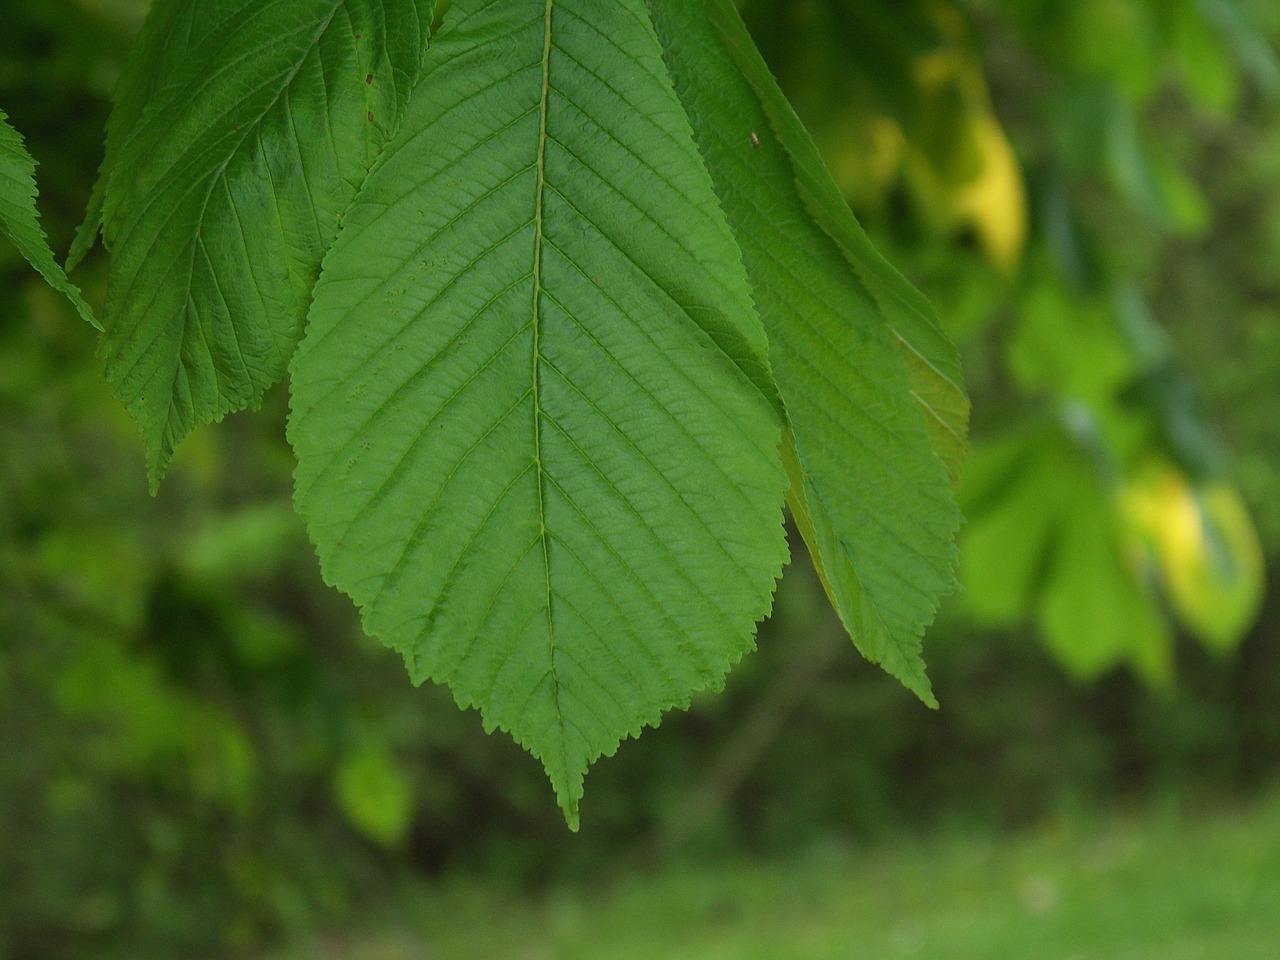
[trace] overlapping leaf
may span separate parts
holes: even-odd
[[[97,327],[98,322],[76,286],[71,283],[55,259],[39,222],[36,204],[35,163],[17,131],[11,126],[5,113],[0,109],[0,227],[11,239],[19,251],[40,273],[50,285],[67,296],[85,320]]]
[[[772,365],[791,426],[788,460],[793,482],[789,500],[833,601],[861,651],[931,703],[932,697],[919,655],[921,634],[952,581],[955,558],[952,540],[959,521],[942,464],[953,469],[962,448],[967,410],[954,349],[933,323],[924,300],[883,261],[857,225],[727,2],[667,0],[655,5],[655,20],[678,91],[693,122],[698,143],[739,243],[770,343]]]
[[[432,8],[431,0],[160,0],[153,10],[120,91],[97,198],[112,262],[105,313],[107,372],[147,438],[149,475],[155,485],[176,444],[197,425],[258,402],[265,389],[282,378],[298,340],[321,259],[337,232],[339,221],[400,115],[419,74]]]
[[[715,31],[741,77],[749,85],[762,111],[773,136],[788,154],[799,192],[811,218],[831,237],[871,293],[907,359],[913,393],[924,412],[936,451],[954,484],[965,455],[969,404],[963,385],[963,374],[957,349],[933,319],[933,311],[926,299],[883,258],[851,213],[811,140],[758,53],[731,3],[726,0],[709,0],[708,9]],[[730,71],[720,71],[726,80]]]
[[[403,652],[413,678],[448,682],[461,705],[479,705],[488,725],[505,728],[542,760],[572,823],[586,765],[699,688],[717,683],[750,643],[786,554],[780,512],[785,479],[777,454],[781,430],[760,330],[740,256],[668,76],[645,0],[456,0],[429,52],[427,72],[402,127],[347,216],[317,288],[306,336],[293,363],[290,438],[298,455],[297,498],[329,579],[361,604],[367,629]]]

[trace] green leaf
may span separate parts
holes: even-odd
[[[13,242],[21,254],[36,268],[49,284],[69,298],[83,319],[101,330],[99,323],[78,289],[68,278],[55,259],[39,222],[36,201],[35,164],[20,135],[10,124],[4,111],[0,109],[0,227]]]
[[[321,259],[336,235],[339,220],[398,121],[420,70],[433,6],[428,0],[227,0],[196,3],[162,0],[155,8],[126,76],[110,131],[100,193],[105,241],[113,256],[105,310],[107,373],[146,437],[151,484],[155,487],[175,446],[198,425],[259,402],[264,391],[282,378],[301,332]]]
[[[1064,503],[1077,480],[1071,448],[1064,446],[1057,423],[1052,421],[1034,421],[1010,435],[975,446],[967,463],[958,498],[968,520],[961,541],[960,575],[966,608],[972,616],[986,624],[1008,626],[1030,618],[1033,602],[1042,589],[1047,563],[1061,525]]]
[[[1116,318],[1114,304],[1103,298],[1084,296],[1069,288],[1057,271],[1038,271],[1020,305],[1016,321],[1005,339],[1004,350],[1009,379],[1027,393],[1064,397],[1089,403],[1097,407],[1103,406],[1138,373],[1134,355]]]
[[[65,271],[71,274],[92,250],[97,241],[101,229],[103,200],[102,193],[102,181],[101,173],[92,190],[85,219],[77,229],[65,262]],[[101,330],[100,323],[95,322],[95,326]]]
[[[318,286],[306,336],[293,363],[290,438],[298,455],[297,498],[328,579],[360,604],[367,629],[403,654],[413,679],[448,683],[461,706],[479,706],[489,728],[502,727],[542,761],[572,826],[587,765],[700,688],[719,686],[728,668],[749,648],[786,555],[781,508],[786,479],[777,459],[782,426],[771,396],[764,335],[752,306],[742,262],[667,75],[644,0],[457,0],[433,42],[419,97],[346,219]]]
[[[1038,620],[1048,646],[1064,668],[1082,679],[1092,679],[1120,662],[1128,661],[1146,681],[1166,686],[1173,677],[1173,636],[1149,589],[1140,581],[1134,564],[1122,552],[1123,537],[1112,499],[1087,472],[1088,464],[1080,463],[1074,495],[1063,504],[1063,513],[1038,609]]]
[[[350,823],[368,838],[388,849],[403,845],[412,824],[413,810],[412,788],[404,771],[385,744],[371,742],[363,744],[343,760],[335,772],[333,788],[340,807]]]
[[[1172,679],[1173,638],[1152,592],[1154,571],[1146,564],[1125,530],[1113,478],[1101,467],[1079,426],[1060,416],[1030,421],[1008,435],[979,447],[966,468],[961,500],[971,518],[964,533],[961,574],[970,611],[988,623],[1007,625],[1034,617],[1050,652],[1067,671],[1082,679],[1091,679],[1121,663],[1128,663],[1149,682],[1162,685]]]
[[[886,261],[857,222],[826,168],[817,149],[759,55],[730,0],[699,0],[698,5],[706,4],[714,28],[730,58],[752,89],[758,104],[752,111],[758,123],[757,137],[776,138],[790,161],[799,193],[810,215],[835,243],[871,293],[907,359],[912,388],[925,414],[937,453],[954,483],[965,457],[969,402],[963,387],[963,373],[957,349],[935,321],[929,302]],[[728,83],[728,74],[721,69],[722,81]]]
[[[859,649],[932,705],[933,701],[920,656],[920,635],[934,616],[938,598],[952,587],[955,561],[953,538],[960,521],[923,412],[938,412],[921,398],[932,383],[951,405],[949,414],[932,417],[959,450],[964,394],[923,359],[935,351],[952,370],[954,350],[927,318],[922,300],[875,254],[838,194],[815,222],[815,197],[833,186],[825,171],[808,163],[813,149],[751,45],[729,4],[666,2],[655,4],[655,18],[678,92],[694,125],[696,138],[743,253],[756,302],[770,339],[771,361],[792,430],[785,455],[791,479],[790,505],[832,600]],[[903,352],[908,339],[890,324],[898,312],[919,318],[926,348]]]
[[[121,149],[130,132],[135,129],[155,92],[167,84],[179,82],[189,48],[194,38],[191,29],[175,29],[175,18],[192,12],[190,7],[168,0],[156,0],[134,41],[128,59],[113,92],[114,107],[107,120],[105,155],[88,204],[85,219],[76,232],[66,263],[67,271],[73,271],[94,247],[103,225],[106,184],[118,161]]]

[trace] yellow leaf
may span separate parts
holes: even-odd
[[[1012,274],[1018,266],[1028,238],[1028,206],[1025,186],[1017,157],[992,110],[979,62],[952,50],[933,52],[917,60],[915,71],[923,118],[909,138],[905,167],[908,182],[935,229],[948,230],[971,225],[988,259],[1000,270]]]
[[[1220,481],[1197,489],[1178,469],[1166,464],[1147,470],[1126,485],[1121,504],[1132,529],[1153,554],[1170,606],[1184,625],[1210,648],[1222,651],[1234,647],[1252,625],[1262,599],[1264,573],[1262,551],[1245,506],[1234,489]]]

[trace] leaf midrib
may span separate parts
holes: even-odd
[[[532,332],[532,392],[534,459],[537,475],[537,491],[541,546],[546,593],[545,599],[549,657],[549,676],[558,729],[562,768],[568,769],[563,715],[561,710],[559,681],[555,666],[556,645],[552,607],[552,587],[545,501],[546,476],[542,458],[541,423],[543,416],[540,378],[542,359],[540,347],[541,325],[540,309],[543,292],[542,275],[542,260],[544,199],[546,191],[546,147],[548,139],[548,109],[550,90],[550,63],[552,47],[552,13],[554,0],[546,0],[544,11],[544,35],[537,152],[534,221]]]

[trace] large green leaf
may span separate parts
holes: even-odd
[[[113,256],[105,310],[107,373],[147,439],[149,472],[154,487],[177,443],[198,425],[259,402],[265,389],[282,378],[299,337],[322,257],[336,234],[340,219],[398,121],[421,68],[433,4],[428,0],[163,0],[154,8],[119,95],[99,192],[104,238]]]
[[[457,0],[431,46],[426,74],[399,134],[371,175],[328,258],[292,374],[293,406],[289,435],[298,455],[297,498],[329,579],[358,601],[368,630],[403,653],[413,679],[447,682],[461,705],[481,707],[487,726],[504,728],[541,759],[572,825],[587,765],[702,687],[715,686],[750,644],[786,555],[781,508],[786,479],[778,460],[781,425],[742,262],[668,78],[644,0]]]
[[[963,431],[963,395],[941,368],[955,376],[953,349],[928,318],[919,295],[888,269],[837,196],[816,222],[814,201],[831,179],[806,161],[812,148],[803,130],[773,120],[786,101],[769,110],[764,103],[780,97],[728,3],[712,2],[715,31],[706,2],[667,1],[655,5],[655,18],[678,91],[693,122],[697,141],[739,242],[770,343],[772,365],[792,429],[787,458],[792,480],[790,504],[833,601],[860,650],[932,704],[933,700],[919,655],[922,630],[933,619],[938,598],[951,587],[955,560],[953,540],[959,521],[943,468],[932,446],[929,422],[947,424],[946,435],[957,442]],[[900,314],[918,318],[924,345],[904,362],[903,344],[915,340],[915,326],[902,333],[890,324]],[[931,390],[951,405],[944,414],[926,402]],[[940,367],[923,362],[935,353],[942,358]]]
[[[97,327],[98,322],[76,286],[70,282],[55,259],[39,222],[36,204],[35,163],[16,130],[11,126],[5,113],[0,109],[0,228],[8,235],[22,255],[37,269],[50,285],[67,296],[84,319]]]

